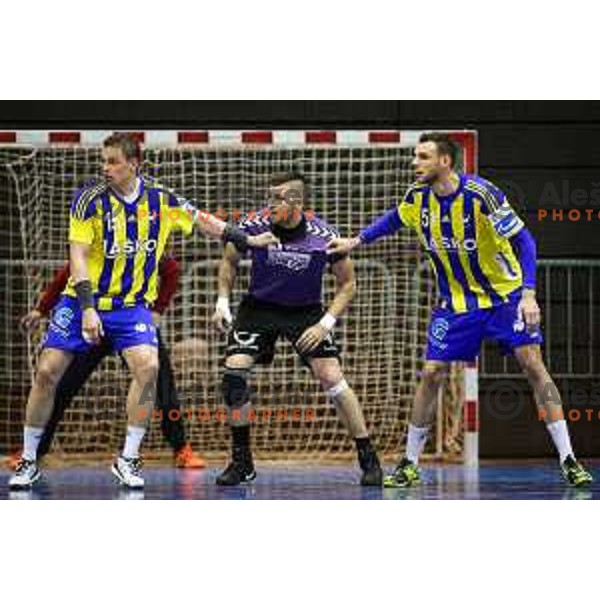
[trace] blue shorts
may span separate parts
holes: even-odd
[[[104,330],[104,335],[117,353],[130,347],[142,344],[147,344],[157,347],[158,343],[156,329],[153,324],[151,310],[144,306],[140,305],[107,311],[98,311]],[[88,351],[94,346],[83,339],[81,328],[82,324],[82,313],[77,299],[67,296],[63,296],[52,313],[43,346],[45,348],[54,348],[75,353]]]
[[[491,339],[499,343],[504,353],[510,354],[519,346],[543,343],[543,336],[539,326],[529,332],[524,323],[517,317],[518,299],[513,299],[504,304],[485,309],[480,309],[463,313],[457,313],[437,307],[433,310],[427,336],[426,360],[432,360],[445,362],[456,361],[473,361],[479,354],[483,339]]]

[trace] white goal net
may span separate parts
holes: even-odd
[[[401,197],[412,180],[411,161],[417,134],[413,132],[402,143],[310,144],[229,144],[177,145],[145,148],[144,171],[202,208],[225,211],[228,215],[262,208],[271,173],[284,170],[299,170],[308,178],[308,206],[345,235],[357,232]],[[4,293],[0,355],[0,388],[4,400],[0,415],[0,451],[18,448],[26,398],[39,351],[42,330],[29,340],[18,331],[18,318],[27,312],[68,254],[68,215],[74,189],[100,172],[100,146],[48,144],[1,148],[0,203],[5,220],[0,260]],[[344,373],[359,397],[378,450],[396,455],[401,445],[420,367],[429,310],[433,300],[433,281],[414,235],[404,230],[397,236],[360,250],[354,257],[359,289],[349,311],[335,329],[342,346]],[[160,331],[171,352],[186,434],[196,449],[207,455],[221,455],[229,450],[228,428],[213,415],[221,405],[220,388],[225,339],[211,329],[210,321],[217,295],[217,267],[223,250],[219,243],[196,234],[189,238],[175,236],[174,253],[183,266],[178,292],[163,319]],[[334,410],[286,341],[279,341],[273,365],[255,368],[252,379],[258,419],[252,435],[257,457],[330,459],[354,450]],[[113,454],[122,444],[126,420],[125,405],[129,376],[118,357],[108,357],[90,379],[67,412],[55,440],[54,451],[67,454]],[[449,401],[439,414],[438,435],[432,441],[428,451],[443,454],[460,450],[460,406]],[[157,422],[144,442],[145,454],[168,450]],[[235,308],[247,284],[248,268],[242,266],[232,303]],[[325,301],[331,298],[333,285],[328,276]],[[261,419],[260,409],[270,408],[272,416]]]

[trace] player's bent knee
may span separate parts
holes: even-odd
[[[39,387],[49,389],[55,388],[57,386],[59,379],[59,374],[56,369],[49,365],[40,365],[36,374],[35,384]]]
[[[339,361],[336,359],[318,359],[311,361],[310,366],[313,374],[319,381],[324,390],[331,388],[339,383],[343,380],[343,373]]]
[[[246,354],[234,354],[226,358],[225,365],[225,369],[245,369],[250,370],[254,363],[254,357]]]
[[[325,390],[333,387],[339,383],[344,379],[341,371],[338,367],[334,369],[330,369],[324,370],[318,373],[317,376],[322,387]]]
[[[448,374],[448,369],[447,365],[443,364],[430,364],[425,366],[422,372],[422,377],[423,381],[429,385],[438,385],[444,382]]]
[[[249,370],[242,368],[232,368],[226,367],[222,381],[222,391],[225,404],[229,408],[240,408],[249,401],[248,382]]]
[[[133,374],[135,378],[138,382],[144,383],[156,380],[158,375],[158,370],[159,366],[157,357],[149,357],[147,361],[142,364],[136,365],[135,370]]]
[[[330,401],[335,403],[343,393],[345,390],[349,389],[349,385],[343,377],[339,382],[332,386],[327,388],[324,390],[327,397]]]
[[[516,354],[519,363],[524,372],[528,374],[536,374],[545,371],[545,366],[540,352],[536,349],[527,347],[522,347]]]
[[[141,368],[143,372],[147,373],[151,376],[156,376],[158,372],[159,366],[158,356],[152,356],[148,358],[148,359]]]

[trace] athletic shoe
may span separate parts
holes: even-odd
[[[119,456],[113,465],[111,471],[117,478],[121,484],[129,488],[136,489],[144,488],[144,480],[141,474],[141,458],[126,458],[122,456]]]
[[[369,470],[363,471],[360,482],[361,486],[374,486],[381,487],[383,479],[383,472],[380,466],[374,468]]]
[[[40,478],[41,473],[35,460],[29,460],[21,458],[16,467],[14,475],[9,479],[9,488],[13,490],[28,489]]]
[[[233,454],[233,459],[226,468],[216,479],[216,484],[224,486],[234,486],[250,482],[256,478],[256,472],[253,463],[251,453],[243,449],[234,449]]]
[[[574,487],[584,486],[593,483],[593,476],[579,463],[575,459],[571,454],[562,462],[561,469],[563,476],[568,484]]]
[[[177,468],[198,469],[206,468],[206,463],[203,458],[193,451],[191,446],[188,442],[179,450],[174,453],[175,465]]]
[[[420,481],[420,471],[416,464],[404,457],[394,471],[392,475],[384,477],[383,482],[384,487],[391,488],[403,488],[412,486]]]
[[[363,471],[360,482],[361,486],[382,486],[383,474],[377,455],[372,447],[369,446],[365,451],[359,451],[358,457],[361,470]]]

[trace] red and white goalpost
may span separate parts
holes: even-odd
[[[144,170],[203,208],[247,211],[261,207],[270,173],[291,168],[303,171],[310,183],[309,206],[346,235],[357,232],[401,196],[412,181],[411,159],[420,131],[333,131],[188,131],[133,131],[145,148]],[[0,386],[10,403],[0,417],[0,439],[7,447],[19,444],[13,423],[22,424],[26,390],[36,359],[37,337],[29,344],[12,335],[19,316],[26,312],[67,254],[68,211],[73,189],[99,172],[101,143],[112,131],[0,131],[0,158],[6,177],[0,181],[0,202],[15,210],[10,221],[11,250],[0,275],[14,282],[7,290],[9,307],[4,318],[0,353],[10,358],[10,368],[2,371]],[[363,405],[368,424],[382,453],[397,456],[403,438],[420,366],[434,290],[431,274],[413,233],[403,230],[399,235],[362,250],[355,258],[359,289],[350,311],[337,328],[344,351],[344,368]],[[171,350],[183,407],[213,412],[218,405],[220,364],[225,341],[209,328],[216,294],[216,270],[222,249],[217,244],[195,235],[188,239],[176,238],[175,251],[182,259],[183,274],[175,305],[164,318],[163,333]],[[324,460],[352,453],[353,449],[332,408],[300,365],[289,347],[282,343],[273,366],[255,372],[254,383],[259,402],[271,407],[308,408],[314,411],[314,421],[272,420],[258,423],[254,433],[257,456],[295,459],[305,456]],[[113,452],[122,438],[127,377],[117,359],[109,358],[70,408],[57,439],[59,451],[80,454]],[[464,399],[446,390],[437,433],[426,452],[443,458],[462,450],[466,464],[476,464],[478,443],[477,376],[476,365],[458,371],[459,384],[448,389],[464,390]],[[185,428],[194,445],[204,454],[224,454],[229,447],[225,428],[221,422],[187,419]],[[463,148],[463,169],[468,172],[477,172],[477,136],[475,131],[450,132]],[[154,426],[145,443],[146,452],[165,449],[158,425]],[[238,301],[248,273],[243,270],[233,303]],[[328,280],[325,300],[334,292]]]

